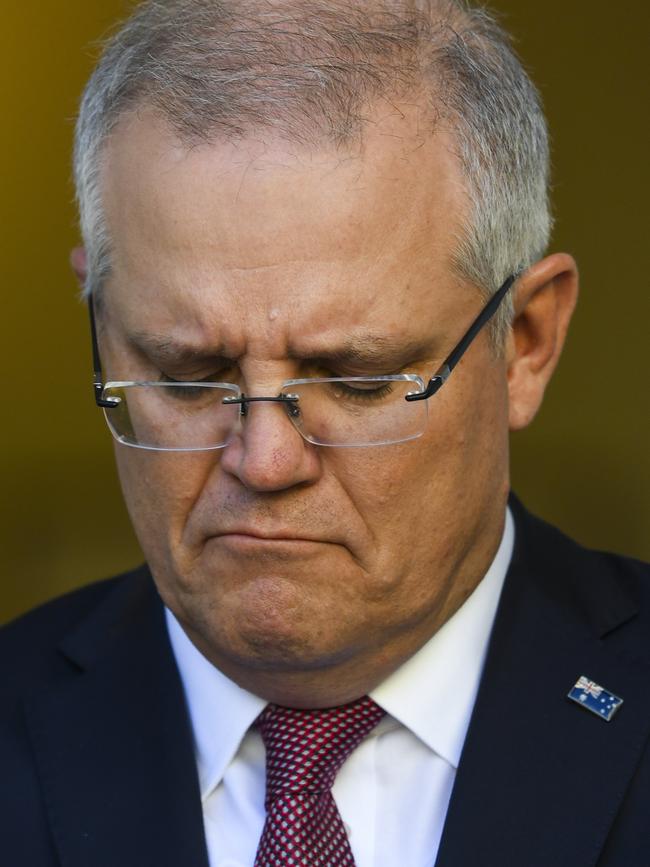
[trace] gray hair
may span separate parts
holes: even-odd
[[[102,169],[105,146],[121,118],[146,104],[156,109],[186,145],[223,138],[238,139],[255,130],[267,129],[288,140],[314,147],[326,140],[342,147],[363,137],[363,109],[376,97],[423,96],[431,110],[432,128],[441,117],[452,126],[469,202],[453,262],[456,271],[489,296],[510,273],[519,273],[544,255],[550,236],[548,133],[538,93],[517,57],[507,34],[487,11],[473,7],[461,0],[145,0],[108,42],[84,92],[76,132],[74,167],[81,226],[89,264],[85,295],[99,294],[110,269],[110,241],[102,206]],[[512,317],[512,302],[507,298],[494,323],[494,337],[501,344]]]

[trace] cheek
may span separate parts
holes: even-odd
[[[388,583],[396,576],[444,573],[462,557],[469,542],[507,488],[508,460],[507,398],[505,384],[496,375],[481,380],[480,387],[459,377],[446,394],[442,392],[432,399],[426,434],[414,443],[377,449],[355,481],[356,502],[371,529],[378,556],[383,560],[378,571]]]
[[[439,511],[445,511],[445,501],[437,494],[438,486],[435,476],[426,465],[430,445],[420,440],[406,444],[382,447],[357,453],[352,462],[350,455],[340,454],[341,465],[331,466],[331,470],[343,488],[356,513],[360,516],[365,529],[365,542],[360,546],[361,560],[371,579],[364,586],[365,603],[386,608],[388,618],[410,601],[424,562],[429,563],[429,532],[436,522]],[[340,457],[332,455],[332,462]]]
[[[169,566],[174,550],[178,550],[184,527],[211,470],[213,461],[211,453],[169,454],[147,451],[116,445],[115,450],[117,467],[124,498],[137,536],[146,558],[154,571],[161,566]]]

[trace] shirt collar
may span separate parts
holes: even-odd
[[[371,697],[392,717],[410,730],[428,746],[453,766],[457,767],[475,699],[499,596],[512,554],[514,539],[514,524],[508,509],[501,544],[487,573],[469,598],[454,615],[420,650],[371,693]],[[193,730],[201,796],[204,800],[220,782],[248,730],[266,705],[264,700],[238,686],[207,660],[194,645],[169,609],[165,609],[168,632],[184,688]]]
[[[491,630],[505,576],[511,560],[514,542],[514,522],[507,508],[502,540],[490,568],[467,600],[424,646],[377,688],[370,695],[387,713],[406,727],[452,766],[457,768],[479,685]]]
[[[191,641],[170,610],[165,608],[167,625],[172,647],[183,684],[193,730],[201,797],[206,798],[221,781],[228,766],[236,754],[247,731],[265,707],[267,702],[238,686],[204,657]]]

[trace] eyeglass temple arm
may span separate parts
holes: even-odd
[[[513,273],[501,286],[477,316],[466,332],[447,357],[430,380],[425,390],[420,393],[406,395],[406,401],[424,400],[432,396],[442,387],[461,358],[484,325],[493,317],[505,296],[518,276]]]
[[[92,293],[88,299],[88,309],[89,313],[92,345],[93,373],[93,387],[95,403],[98,407],[112,408],[116,406],[119,401],[115,399],[103,399],[102,396],[104,390],[104,386],[102,374],[102,366],[98,343],[94,299]]]

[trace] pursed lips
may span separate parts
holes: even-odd
[[[224,530],[212,534],[212,538],[220,538],[235,537],[248,538],[264,542],[307,542],[316,543],[333,544],[332,540],[307,535],[299,532],[281,531],[264,531],[257,528],[245,528],[237,527]]]

